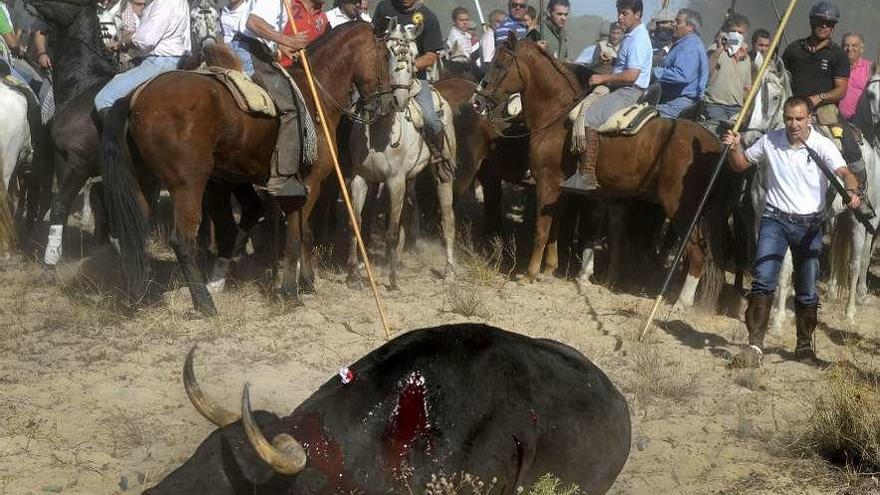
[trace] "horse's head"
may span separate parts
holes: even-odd
[[[73,24],[82,15],[86,12],[96,17],[97,9],[97,3],[93,0],[25,0],[26,9],[33,15],[42,19],[52,27],[59,30],[64,30]]]
[[[214,0],[201,0],[190,12],[192,46],[194,53],[207,44],[215,43],[222,40],[222,34],[220,26],[220,15]]]
[[[468,63],[471,61],[469,56],[460,45],[457,39],[453,44],[453,45],[448,52],[446,58],[450,61],[460,63]]]
[[[478,86],[472,98],[472,105],[477,112],[485,116],[497,112],[507,104],[511,95],[522,92],[524,88],[524,82],[519,62],[517,58],[519,48],[523,43],[518,42],[515,33],[511,32],[508,40],[497,48],[492,62],[487,73]]]
[[[370,121],[376,116],[383,116],[393,112],[392,90],[389,76],[392,57],[386,43],[386,37],[374,32],[372,28],[364,29],[356,26],[369,26],[368,23],[358,21],[357,23],[347,27],[346,35],[348,40],[364,48],[364,52],[355,57],[354,70],[354,83],[360,96],[359,109],[364,119]]]
[[[868,105],[870,109],[872,122],[874,126],[880,125],[880,74],[873,74],[870,78],[866,86],[863,98],[867,99]]]
[[[772,62],[765,73],[755,100],[747,127],[743,133],[743,143],[748,146],[756,141],[762,135],[772,130],[782,127],[783,123],[782,117],[784,103],[791,94],[789,75],[781,60],[777,58],[775,63]]]
[[[400,110],[408,105],[416,72],[415,61],[418,55],[418,49],[416,43],[416,39],[420,33],[421,28],[410,25],[404,26],[397,23],[396,19],[392,19],[389,24],[386,44],[390,55],[391,85],[395,103]]]

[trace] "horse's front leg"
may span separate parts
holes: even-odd
[[[558,242],[561,220],[561,218],[557,218],[551,223],[549,232],[543,273],[544,277],[549,278],[553,277],[559,265]],[[565,212],[565,198],[561,196],[556,207],[558,212]]]
[[[354,226],[351,226],[351,238],[348,261],[348,271],[346,283],[350,288],[363,288],[363,284],[359,272],[360,265],[359,258],[359,250],[357,237]],[[362,226],[362,213],[369,187],[364,178],[356,174],[350,182],[350,188],[352,204],[355,214],[355,220],[358,224],[358,228]]]
[[[401,216],[406,190],[406,183],[405,179],[399,179],[395,177],[386,182],[386,188],[389,200],[389,211],[386,235],[386,257],[389,261],[389,288],[392,290],[398,290],[398,271],[400,260],[401,247],[400,224]]]
[[[171,246],[174,251],[188,287],[193,303],[194,308],[206,316],[216,316],[218,312],[200,271],[197,265],[197,235],[201,217],[204,185],[193,187],[184,187],[174,192],[173,202],[174,206],[174,227],[170,241]]]
[[[90,174],[85,169],[69,163],[63,169],[59,182],[59,190],[51,202],[50,224],[49,233],[43,260],[46,265],[55,266],[61,261],[63,250],[63,232],[70,209],[76,197],[88,179]]]
[[[446,258],[446,265],[445,269],[447,278],[454,277],[456,268],[454,252],[456,234],[455,217],[453,205],[453,182],[450,181],[446,182],[439,180],[437,187],[440,206]]]
[[[780,267],[777,287],[771,311],[768,335],[778,336],[782,335],[782,328],[785,323],[787,316],[786,307],[788,295],[791,285],[791,280],[793,268],[791,251],[787,250]]]
[[[537,187],[537,207],[535,227],[535,236],[534,245],[527,272],[528,279],[531,283],[536,279],[540,271],[545,250],[553,223],[556,219],[558,208],[557,208],[561,190],[552,177],[544,180],[539,180]]]
[[[865,244],[869,244],[871,242],[866,239],[867,235],[866,228],[860,223],[854,220],[851,232],[851,244],[849,267],[849,291],[845,314],[846,319],[849,324],[854,324],[855,320],[859,286],[860,282],[864,275],[862,271],[863,265],[868,265],[863,262]]]

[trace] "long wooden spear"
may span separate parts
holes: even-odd
[[[722,168],[725,164],[730,150],[730,146],[725,146],[712,174],[687,230],[681,240],[660,292],[657,297],[643,329],[640,334],[638,340],[641,341],[649,331],[655,315],[679,263],[686,245],[701,215],[713,187]],[[752,87],[731,131],[737,132],[742,125],[755,98],[766,71],[773,57],[766,57],[752,83]],[[769,53],[775,53],[783,32],[799,0],[790,0],[789,6],[779,24],[770,46]]]
[[[324,113],[322,101],[317,91],[306,50],[304,49],[299,52],[300,61],[302,64],[323,132],[331,157],[342,195],[356,239],[359,250],[364,262],[370,284],[380,318],[387,340],[391,340],[391,334],[384,308],[379,295],[373,272],[365,246],[339,162],[337,152]],[[286,13],[294,34],[298,34],[298,30],[289,0],[282,0]]]

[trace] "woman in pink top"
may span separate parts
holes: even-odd
[[[874,72],[874,64],[870,61],[861,57],[864,50],[864,41],[862,35],[855,33],[849,33],[844,35],[843,40],[843,49],[847,55],[851,66],[850,77],[848,82],[847,91],[844,97],[839,103],[840,114],[849,121],[855,113],[858,102],[862,95],[871,76]]]

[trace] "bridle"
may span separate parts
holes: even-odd
[[[496,86],[501,84],[511,74],[511,65],[515,66],[517,74],[521,81],[524,80],[517,53],[506,46],[502,46],[496,50],[496,61],[498,53],[505,53],[509,55],[514,63],[501,67],[493,62],[482,81],[478,85],[474,93],[474,97],[480,97],[488,103],[486,115],[491,125],[505,138],[520,138],[532,136],[542,133],[566,118],[571,111],[583,98],[582,91],[572,85],[570,81],[555,64],[550,64],[564,77],[575,94],[571,102],[567,103],[557,112],[549,118],[547,123],[538,126],[524,133],[513,135],[499,131],[499,127],[509,124],[519,118],[519,116],[501,117],[492,115],[494,110],[504,104],[492,95],[485,92],[486,81],[491,80],[494,73],[499,70],[500,75],[495,76],[497,81]]]

